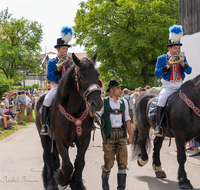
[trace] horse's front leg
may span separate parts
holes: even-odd
[[[154,170],[157,177],[160,178],[166,178],[166,175],[163,169],[162,168],[160,158],[160,150],[162,146],[163,141],[165,137],[155,137],[154,142],[153,157],[153,170]]]
[[[178,177],[179,185],[181,189],[193,189],[193,187],[190,182],[187,178],[187,176],[184,165],[186,161],[185,146],[185,142],[183,141],[177,140],[177,138],[174,140],[176,140],[177,150],[177,158],[179,165],[178,173]]]
[[[58,151],[62,158],[62,164],[61,169],[58,170],[55,174],[55,178],[58,184],[60,184],[62,186],[67,187],[69,185],[70,181],[70,177],[73,171],[73,166],[71,162],[70,161],[68,149],[70,148],[62,141],[58,141],[60,142],[56,142]]]
[[[77,156],[75,160],[74,167],[75,170],[74,171],[70,185],[71,189],[74,190],[85,190],[85,188],[82,181],[82,175],[83,169],[85,165],[85,154],[87,149],[89,145],[90,139],[90,134],[88,134],[84,139],[84,141],[79,141],[77,145]]]

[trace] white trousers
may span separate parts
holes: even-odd
[[[158,98],[158,102],[157,106],[164,107],[166,103],[168,97],[179,89],[183,83],[183,81],[176,82],[178,81],[170,82],[163,79],[161,79],[162,84],[160,93],[159,94]]]
[[[58,85],[53,85],[52,84],[51,89],[47,94],[44,100],[43,105],[47,107],[51,107],[50,106],[54,98],[58,88]]]

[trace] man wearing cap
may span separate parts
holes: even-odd
[[[121,86],[116,80],[111,80],[109,83],[108,88],[106,92],[110,92],[110,96],[104,99],[104,105],[98,113],[102,117],[104,121],[103,132],[106,138],[105,142],[103,142],[104,160],[104,164],[102,167],[102,186],[103,190],[109,190],[109,184],[108,182],[111,169],[113,167],[115,159],[115,155],[118,165],[118,172],[117,177],[118,185],[117,190],[124,190],[126,185],[126,179],[127,157],[127,145],[131,144],[132,140],[132,130],[130,122],[131,119],[129,115],[128,104],[126,100],[121,98],[120,97],[122,93]],[[126,136],[128,132],[128,137]]]
[[[68,56],[68,58],[67,56],[68,62],[60,68],[59,68],[55,65],[58,64],[61,62],[61,58],[66,55],[67,55],[68,49],[71,46],[67,43],[71,40],[70,35],[72,38],[72,29],[67,27],[64,27],[61,32],[62,38],[58,38],[57,41],[57,45],[56,45],[53,47],[57,49],[57,57],[53,59],[48,61],[47,72],[47,79],[54,84],[51,87],[51,89],[45,97],[43,104],[42,111],[42,127],[40,133],[42,135],[47,135],[48,133],[48,127],[46,121],[47,116],[49,112],[49,108],[54,98],[57,91],[59,82],[62,77],[67,71],[67,69],[73,62],[72,63],[72,58]],[[68,37],[67,41],[66,38],[66,37]]]
[[[156,120],[156,124],[155,135],[161,137],[162,137],[162,128],[160,122],[162,111],[166,103],[167,98],[173,93],[177,91],[181,86],[185,77],[185,73],[190,74],[192,70],[192,69],[188,64],[185,56],[181,54],[180,53],[180,46],[183,46],[180,42],[181,37],[183,33],[182,28],[182,26],[178,25],[174,25],[169,28],[170,33],[169,34],[169,44],[167,45],[168,49],[168,53],[160,56],[157,59],[157,61],[155,71],[155,75],[157,78],[161,77],[162,86],[159,94],[157,107]],[[172,65],[168,63],[173,63],[171,62],[175,63]]]

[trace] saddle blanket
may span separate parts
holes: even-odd
[[[156,112],[157,108],[156,110],[158,101],[158,96],[154,98],[149,108],[148,114],[148,118],[153,119],[157,118],[156,117]],[[167,110],[168,108],[169,97],[170,99],[171,95],[170,95],[167,100],[166,104]]]

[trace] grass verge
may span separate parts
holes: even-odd
[[[33,109],[32,111],[32,121],[30,122],[28,122],[26,116],[26,112],[24,113],[24,117],[23,122],[26,124],[22,125],[22,124],[13,125],[14,128],[9,130],[4,130],[4,126],[0,126],[0,131],[2,131],[2,134],[0,134],[0,141],[4,139],[8,136],[12,134],[22,128],[28,125],[33,123],[35,120],[35,113]]]

